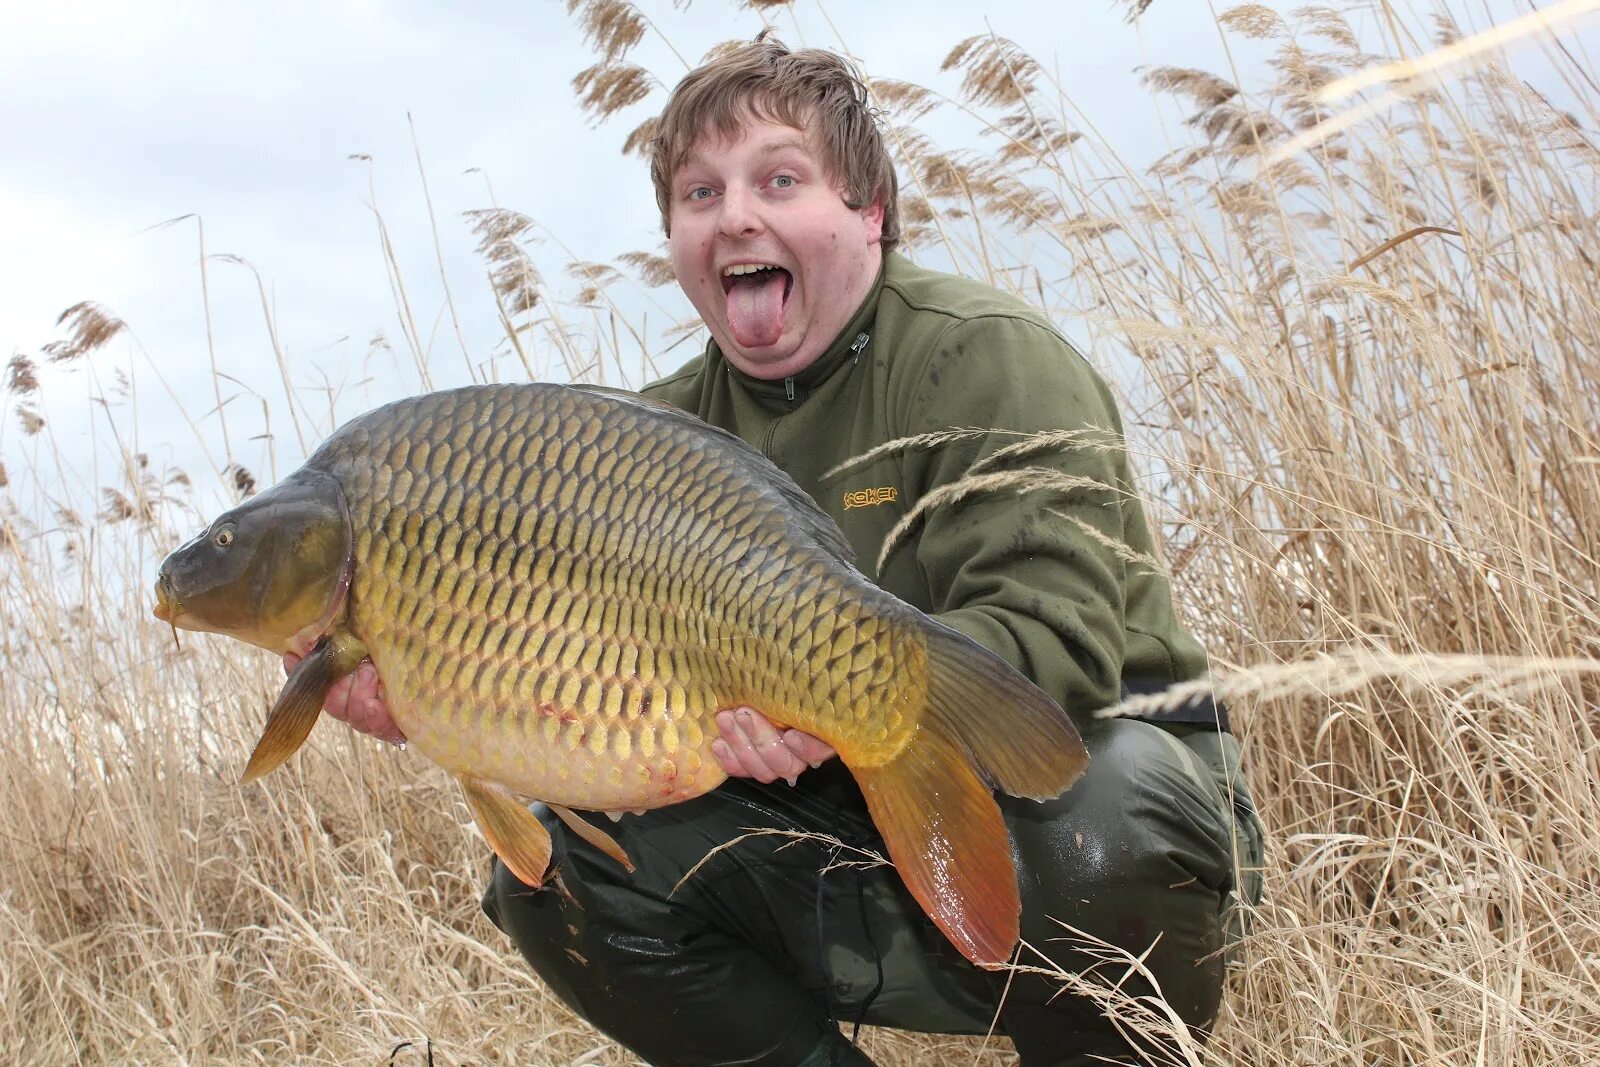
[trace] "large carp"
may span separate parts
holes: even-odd
[[[1025,677],[981,646],[873,585],[855,568],[843,533],[789,477],[736,437],[652,400],[592,387],[527,384],[463,388],[390,403],[342,426],[294,474],[224,514],[162,563],[155,614],[178,627],[222,633],[278,653],[315,646],[289,677],[243,775],[250,782],[283,763],[307,738],[330,686],[370,656],[384,682],[390,713],[416,749],[456,777],[487,843],[523,882],[539,884],[551,856],[549,835],[519,797],[542,800],[587,839],[627,863],[615,841],[567,808],[614,812],[663,806],[705,794],[726,777],[710,750],[719,710],[743,704],[828,742],[856,778],[893,862],[915,898],[965,956],[983,965],[1004,963],[1018,940],[1019,899],[1008,833],[990,789],[1037,800],[1059,796],[1082,771],[1088,756],[1068,715]]]

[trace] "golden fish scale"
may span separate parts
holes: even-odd
[[[372,652],[396,720],[421,751],[450,771],[504,783],[530,796],[580,807],[614,809],[658,806],[705,792],[724,777],[709,751],[717,709],[748,703],[777,720],[827,737],[854,766],[882,763],[906,742],[922,697],[923,640],[910,612],[822,549],[796,537],[797,513],[749,458],[686,419],[601,395],[549,386],[509,386],[434,395],[381,409],[329,440],[321,461],[344,485],[357,538],[350,623]]]

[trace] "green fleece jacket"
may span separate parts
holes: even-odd
[[[827,352],[792,380],[763,381],[745,375],[727,362],[715,343],[674,374],[642,390],[736,434],[786,470],[839,524],[856,551],[858,565],[883,588],[972,637],[1020,669],[1078,718],[1119,698],[1121,682],[1148,684],[1187,680],[1205,671],[1205,652],[1175,619],[1167,577],[1113,547],[1152,556],[1152,537],[1122,449],[1106,449],[1107,431],[1120,442],[1122,425],[1104,381],[1044,317],[1020,301],[981,283],[919,267],[891,253],[871,294]],[[874,575],[874,563],[889,530],[924,494],[961,479],[975,463],[1027,433],[1090,429],[1094,447],[1065,447],[1014,466],[1042,466],[1106,487],[1020,493],[1008,490],[969,497],[934,510]],[[954,428],[991,430],[976,439],[900,451],[825,480],[827,470],[890,440]]]

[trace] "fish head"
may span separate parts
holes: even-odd
[[[271,488],[222,514],[197,536],[171,553],[161,565],[155,585],[155,616],[177,628],[222,634],[277,652],[303,652],[310,642],[328,630],[343,612],[353,564],[353,539],[346,501],[339,483],[326,473],[303,468]]]

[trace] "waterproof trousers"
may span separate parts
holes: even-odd
[[[865,1064],[870,1061],[839,1034],[841,1021],[940,1033],[1002,1032],[1012,1038],[1024,1067],[1147,1062],[1153,1055],[1120,1032],[1093,1001],[1042,975],[986,972],[966,962],[927,919],[890,866],[861,866],[859,849],[884,851],[864,808],[803,789],[734,780],[702,798],[604,825],[638,865],[633,875],[574,835],[541,806],[536,808],[554,840],[552,871],[543,888],[532,890],[497,862],[483,907],[553,990],[577,1013],[652,1065]],[[1188,1024],[1204,1027],[1214,1019],[1220,1000],[1230,907],[1240,898],[1258,899],[1262,839],[1231,736],[1213,729],[1113,719],[1088,727],[1089,770],[1063,797],[1042,804],[1001,798],[1015,847],[1022,904],[1021,936],[1060,969],[1108,984],[1127,969],[1081,948],[1062,924],[1144,958],[1165,999]],[[1149,984],[1135,978],[1121,985],[1130,996],[1148,994]],[[828,835],[839,846],[788,833]]]

